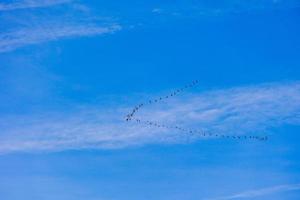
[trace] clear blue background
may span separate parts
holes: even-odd
[[[244,3],[237,6],[221,1],[210,1],[206,4],[202,1],[153,1],[149,3],[137,1],[86,1],[85,4],[92,8],[94,13],[107,16],[114,16],[116,21],[122,25],[122,30],[115,33],[98,37],[82,37],[27,46],[14,51],[0,54],[0,117],[4,118],[11,114],[27,114],[55,110],[68,110],[75,104],[85,104],[92,105],[103,96],[112,95],[112,103],[121,103],[119,97],[129,96],[139,93],[156,93],[181,86],[195,79],[200,80],[200,89],[225,88],[271,82],[300,80],[300,9],[294,4],[275,6],[267,3],[263,9],[259,8],[253,3]],[[0,200],[32,199],[79,200],[83,199],[102,200],[138,200],[142,199],[155,200],[197,200],[233,194],[253,189],[270,187],[276,185],[300,183],[300,169],[299,126],[284,125],[273,130],[274,134],[267,143],[255,143],[216,140],[195,142],[191,144],[155,145],[147,145],[140,147],[131,147],[115,150],[73,150],[51,153],[16,153],[0,155]],[[299,200],[300,190],[271,194],[250,199],[277,200]],[[193,5],[204,6],[208,14],[202,15]],[[6,11],[1,13],[2,19],[0,26],[9,27],[8,22],[3,20]],[[211,14],[211,9],[226,10],[218,15]],[[165,11],[161,13],[150,12],[157,7]],[[34,62],[38,69],[26,64],[29,60]],[[10,11],[15,16],[21,15],[23,11]],[[181,15],[172,15],[176,11]]]

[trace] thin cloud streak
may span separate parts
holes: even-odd
[[[108,26],[92,25],[94,24],[88,25],[80,25],[59,24],[57,25],[51,25],[44,27],[26,28],[22,28],[18,30],[1,34],[0,35],[0,53],[12,51],[19,48],[29,45],[47,42],[49,41],[53,41],[65,38],[70,38],[84,36],[89,36],[106,34],[115,32],[121,30],[121,26],[116,24]]]
[[[160,7],[156,7],[151,10],[152,14],[161,16],[184,17],[219,17],[227,15],[233,15],[241,13],[250,13],[248,12],[254,13],[262,11],[274,10],[274,9],[278,10],[291,9],[299,8],[300,4],[298,0],[290,0],[286,1],[276,0],[264,0],[256,1],[234,0],[229,1],[224,1],[214,2],[214,4],[205,4],[201,3],[201,1],[197,3],[191,4],[187,1],[178,3],[174,3],[171,5],[165,5]]]
[[[166,104],[159,104],[162,106],[155,106],[156,109],[150,108],[146,108],[139,113],[145,120],[157,120],[172,124],[176,122],[189,127],[200,127],[204,129],[216,132],[222,132],[236,134],[243,134],[251,132],[263,131],[267,128],[279,126],[286,123],[299,124],[300,120],[300,85],[298,81],[293,83],[267,84],[256,86],[244,87],[221,90],[211,91],[200,94],[191,94],[176,100],[172,100]]]
[[[125,122],[125,115],[131,110],[131,106],[119,104],[115,107],[100,107],[96,105],[84,107],[71,112],[42,113],[38,115],[16,116],[2,116],[0,123],[1,132],[0,139],[0,153],[6,153],[20,151],[30,152],[35,151],[59,151],[71,149],[110,149],[149,144],[184,143],[200,139],[201,137],[166,128],[160,128],[156,129],[132,122]],[[210,91],[202,93],[195,93],[177,97],[171,101],[166,101],[154,106],[144,107],[137,113],[137,117],[146,120],[155,121],[167,124],[196,129],[229,135],[263,134],[271,128],[286,124],[300,124],[300,82],[292,83],[277,83]]]
[[[48,7],[57,5],[67,3],[69,3],[73,0],[21,0],[23,1],[18,0],[11,3],[5,3],[7,4],[1,3],[0,4],[0,11],[10,11],[20,9],[34,8],[43,7]]]
[[[276,186],[260,189],[247,191],[240,193],[228,196],[213,198],[205,199],[208,200],[228,200],[253,198],[255,197],[273,194],[276,193],[285,192],[289,191],[300,190],[300,184],[291,184],[289,185],[282,185]]]

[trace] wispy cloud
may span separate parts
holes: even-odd
[[[6,11],[20,9],[32,8],[43,7],[47,7],[71,2],[73,0],[17,0],[10,3],[0,3],[0,11]]]
[[[234,0],[229,1],[219,1],[212,3],[203,3],[202,1],[191,3],[187,1],[176,3],[172,2],[172,4],[165,4],[158,8],[153,8],[152,11],[153,14],[159,14],[160,16],[193,17],[191,18],[198,17],[217,17],[227,15],[233,15],[239,13],[246,13],[250,12],[253,13],[261,11],[270,10],[277,9],[275,10],[286,9],[290,9],[299,8],[300,4],[298,0],[281,1],[282,0],[266,0],[254,1]]]
[[[215,198],[210,198],[205,200],[228,200],[241,199],[245,199],[252,198],[260,196],[269,195],[271,194],[283,192],[296,190],[300,190],[300,184],[291,184],[287,185],[282,185],[265,188],[255,190],[251,190],[228,196],[219,197]]]
[[[0,10],[10,10],[23,9],[22,12],[7,12],[0,16],[0,23],[3,27],[0,32],[0,53],[13,51],[14,50],[25,46],[59,40],[67,38],[101,35],[115,32],[121,29],[120,25],[109,17],[98,16],[94,13],[85,5],[74,2],[70,0],[25,0],[21,1],[19,0],[4,4],[0,4]],[[56,7],[51,7],[54,5],[61,4],[65,3],[64,6]],[[29,10],[26,8],[37,8],[33,10]],[[46,7],[45,9],[41,9],[41,7]]]
[[[112,33],[121,29],[121,26],[116,24],[105,26],[91,24],[89,25],[77,24],[79,25],[65,24],[56,24],[52,25],[48,25],[44,27],[39,26],[34,28],[22,28],[18,30],[4,33],[0,35],[0,52],[6,52],[11,51],[24,46],[34,44],[58,40],[64,38],[68,38],[84,36],[100,35],[110,33]]]
[[[261,131],[268,128],[280,125],[284,123],[299,123],[300,117],[300,83],[295,83],[267,84],[256,86],[243,87],[211,91],[198,94],[190,94],[184,97],[171,101],[166,105],[157,106],[157,109],[147,108],[141,111],[140,115],[147,119],[158,119],[167,123],[179,123],[183,125],[197,128],[201,127],[204,129],[218,132],[222,132],[238,134]]]
[[[69,149],[94,148],[118,148],[135,145],[141,145],[149,143],[184,143],[193,136],[179,131],[169,130],[164,128],[158,129],[137,124],[132,122],[128,123],[124,122],[124,116],[130,111],[131,105],[119,105],[115,107],[108,107],[88,106],[77,109],[77,111],[45,113],[37,115],[17,116],[2,116],[0,123],[1,132],[0,139],[0,152],[4,153],[16,151],[57,151]],[[288,123],[300,124],[300,83],[295,82],[293,83],[286,83],[268,84],[211,91],[202,93],[195,93],[184,96],[178,97],[169,102],[163,102],[159,105],[151,107],[145,107],[137,113],[138,118],[162,122],[172,125],[176,124],[185,127],[190,128],[203,129],[208,131],[221,132],[224,134],[257,134],[257,130],[261,133],[273,127]]]

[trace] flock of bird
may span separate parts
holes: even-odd
[[[181,126],[174,126],[147,120],[142,120],[138,118],[135,117],[135,114],[143,107],[147,105],[155,104],[163,100],[165,100],[173,97],[176,96],[185,90],[196,86],[199,82],[197,79],[189,84],[181,88],[176,90],[173,92],[165,96],[160,97],[156,99],[148,100],[147,102],[141,103],[134,107],[132,111],[126,116],[126,120],[127,122],[131,121],[153,127],[160,128],[164,128],[177,130],[190,135],[191,136],[204,137],[217,138],[232,139],[243,140],[241,139],[259,140],[264,141],[262,140],[266,140],[269,138],[266,136],[260,136],[246,135],[242,136],[238,135],[228,135],[217,133],[212,133],[201,130],[195,130],[179,127]]]
[[[168,99],[177,95],[185,90],[194,87],[197,83],[198,85],[198,80],[196,80],[191,83],[171,93],[170,94],[163,97],[158,97],[160,98],[150,100],[144,103],[140,103],[139,105],[135,106],[133,110],[126,116],[126,121],[130,121],[134,116],[137,111],[143,107],[143,106],[152,104],[157,103],[163,100]]]

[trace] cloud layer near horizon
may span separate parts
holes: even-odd
[[[58,151],[72,149],[96,148],[105,149],[118,148],[135,145],[140,145],[152,143],[184,143],[193,136],[178,131],[163,129],[157,129],[133,123],[126,123],[124,120],[126,113],[130,111],[131,106],[118,104],[118,106],[107,108],[100,108],[96,105],[82,107],[71,112],[63,112],[41,113],[36,115],[10,116],[2,117],[0,124],[2,132],[0,136],[0,153],[7,153],[17,151]],[[264,133],[268,132],[270,128],[279,126],[283,124],[300,124],[300,83],[295,82],[293,83],[286,83],[268,84],[211,91],[199,93],[193,93],[183,96],[177,97],[169,102],[163,102],[152,107],[146,107],[136,114],[138,117],[143,119],[156,121],[171,125],[175,124],[183,127],[215,132],[221,132],[228,135],[245,135],[259,132]]]

